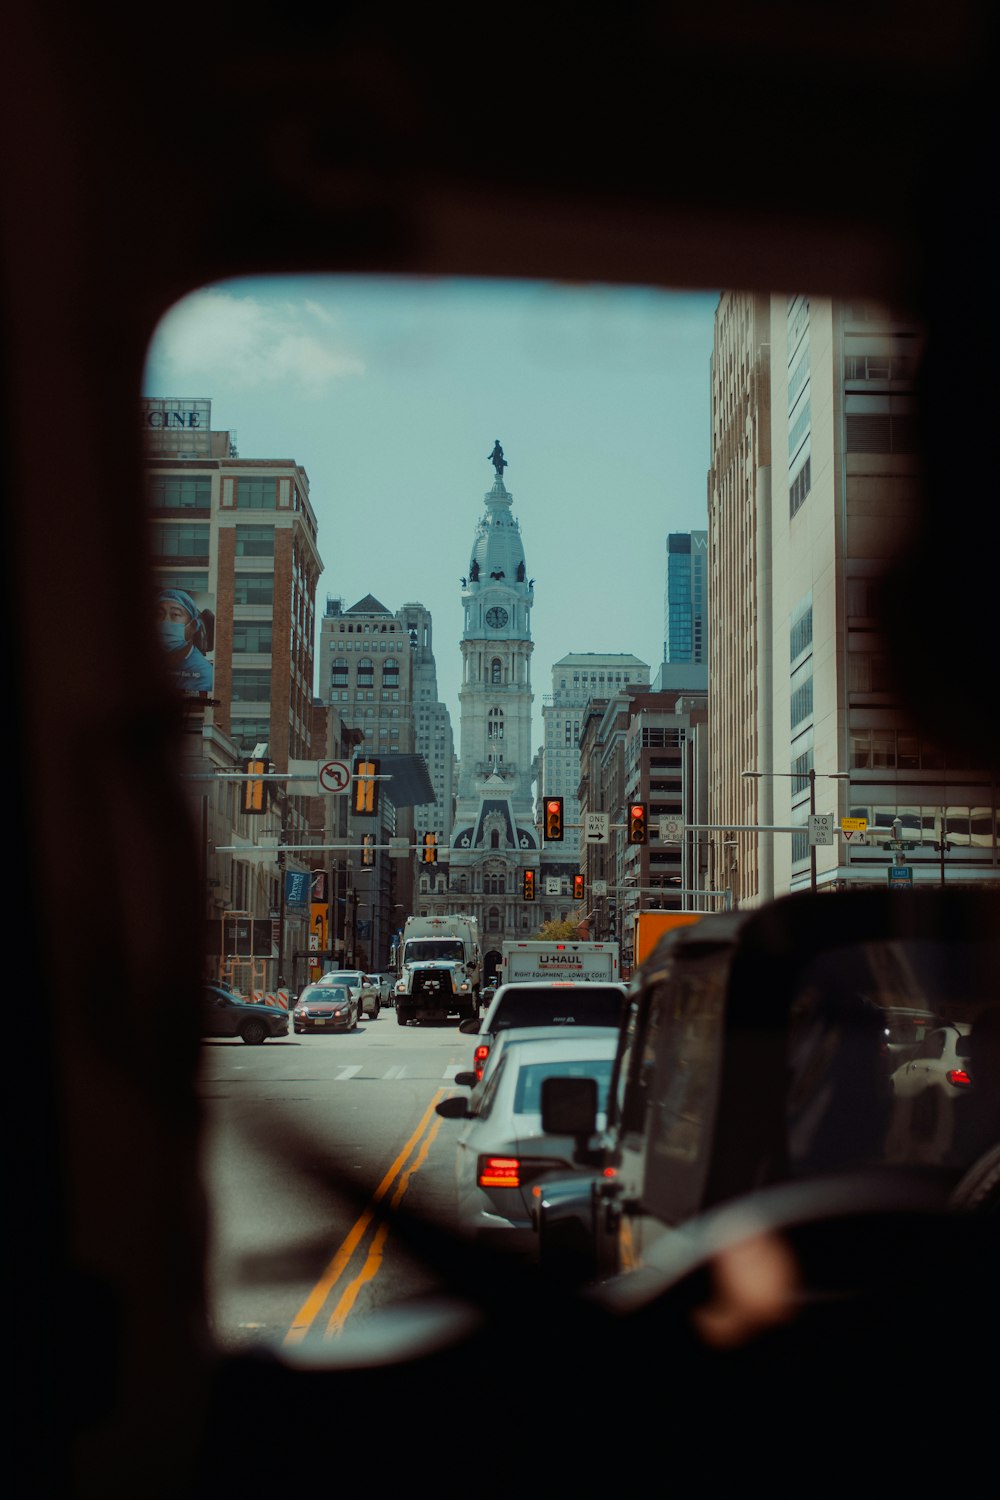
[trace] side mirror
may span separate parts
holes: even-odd
[[[480,1023],[478,1017],[472,1017],[461,1021],[458,1028],[459,1032],[469,1035],[478,1035],[480,1028]]]
[[[473,1071],[465,1071],[454,1074],[453,1083],[458,1086],[464,1086],[473,1087],[477,1082],[477,1074]]]
[[[440,1101],[435,1107],[436,1113],[447,1119],[462,1119],[470,1117],[469,1102],[464,1096],[454,1095]]]

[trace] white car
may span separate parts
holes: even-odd
[[[597,1128],[603,1128],[618,1036],[616,1028],[574,1027],[542,1032],[537,1027],[504,1036],[484,1084],[470,1097],[453,1094],[435,1107],[444,1118],[464,1121],[457,1138],[455,1171],[458,1228],[471,1238],[531,1258],[537,1256],[533,1187],[547,1178],[586,1170],[574,1161],[577,1137],[542,1131],[542,1086],[551,1077],[592,1080],[596,1092]],[[461,1075],[456,1080],[471,1081],[472,1074]]]
[[[558,980],[554,981],[530,981],[501,985],[496,991],[483,1016],[460,1022],[459,1032],[477,1036],[472,1065],[479,1079],[493,1041],[500,1032],[513,1028],[546,1027],[609,1027],[616,1037],[625,1013],[627,987],[623,982],[611,981]]]
[[[320,985],[346,985],[359,996],[361,1012],[369,1019],[373,1020],[377,1018],[381,1007],[381,1000],[376,977],[357,970],[348,971],[331,971],[323,974],[317,982]]]
[[[954,1022],[940,1025],[928,1031],[913,1053],[890,1076],[893,1110],[888,1140],[888,1159],[937,1165],[946,1161],[952,1150],[955,1133],[954,1103],[972,1089],[970,1066],[970,1024]]]

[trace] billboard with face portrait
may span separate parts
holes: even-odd
[[[186,696],[211,696],[215,671],[212,656],[214,648],[214,597],[204,592],[188,592],[177,587],[161,586],[156,595],[156,619],[161,643],[178,690]]]

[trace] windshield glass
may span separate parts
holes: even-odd
[[[406,944],[404,950],[404,962],[410,963],[434,961],[462,961],[464,956],[463,944],[460,940],[442,939],[411,940]]]
[[[491,1024],[496,1030],[527,1026],[568,1025],[593,1025],[619,1027],[624,1013],[625,997],[621,990],[596,985],[552,988],[522,986],[509,990],[501,996]]]

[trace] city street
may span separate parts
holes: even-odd
[[[374,1310],[431,1287],[434,1278],[406,1252],[384,1220],[385,1210],[399,1205],[448,1225],[453,1209],[453,1126],[433,1113],[433,1104],[447,1092],[455,1072],[470,1067],[472,1039],[459,1035],[455,1024],[399,1027],[391,1010],[348,1035],[292,1037],[253,1048],[230,1040],[203,1042],[200,1088],[207,1116],[205,1182],[213,1236],[208,1275],[212,1319],[217,1340],[229,1348],[334,1337],[349,1324],[353,1332]]]

